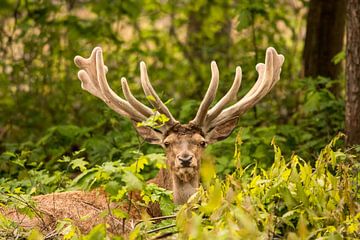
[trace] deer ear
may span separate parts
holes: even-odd
[[[207,143],[212,143],[226,139],[232,132],[237,125],[238,119],[239,118],[235,118],[235,119],[228,120],[227,122],[223,123],[220,125],[218,125],[208,131],[206,135],[206,140],[209,142]]]
[[[163,134],[160,132],[153,129],[149,127],[136,127],[135,125],[135,128],[138,134],[147,142],[151,144],[156,144],[161,145],[162,143],[163,138]]]

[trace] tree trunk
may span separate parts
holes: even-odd
[[[347,81],[346,86],[346,118],[345,129],[347,136],[347,144],[350,145],[356,144],[360,144],[360,0],[348,0],[347,5],[347,15],[346,13],[347,21],[346,36],[347,40],[346,55],[346,77]]]
[[[341,72],[341,65],[332,63],[333,57],[341,51],[343,47],[344,34],[345,28],[346,0],[310,0],[309,10],[307,18],[307,25],[305,43],[303,56],[304,64],[304,77],[316,77],[320,76],[327,77],[331,79],[337,79],[337,78]],[[335,95],[338,95],[339,89],[337,85],[332,90]]]

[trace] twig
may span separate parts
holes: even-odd
[[[151,239],[151,240],[162,239],[173,235],[179,232],[177,231],[173,232],[171,232],[165,233],[156,237]]]
[[[114,222],[115,221],[119,224],[123,224],[120,220],[111,214],[107,215],[112,219],[110,220],[113,220],[114,228],[115,230],[115,226],[116,224]],[[97,207],[90,203],[83,201],[80,202],[84,204],[85,204],[91,207],[95,210],[99,211],[100,212],[104,211],[103,210]],[[127,227],[127,229],[132,230],[131,228]],[[122,225],[123,227],[124,229],[124,225]]]
[[[54,237],[59,235],[59,234],[56,229],[52,231],[47,234],[44,238],[45,239],[52,239]]]
[[[146,220],[146,221],[154,221],[168,219],[172,218],[176,218],[176,217],[175,213],[174,215],[163,216],[151,218]],[[141,220],[139,221],[135,224],[135,226],[145,221],[145,220]]]
[[[154,233],[159,231],[174,227],[176,226],[176,224],[172,224],[170,225],[169,225],[162,227],[157,228],[146,232],[148,234]]]
[[[132,192],[133,194],[132,190],[129,194],[129,204],[127,212],[127,213],[130,217],[130,213],[132,204]],[[137,135],[139,143],[138,146],[138,151],[137,151],[139,154],[142,145],[144,141],[142,141],[139,137],[139,135]],[[124,218],[122,222],[123,223],[122,230],[124,234],[125,232],[125,228],[126,218]],[[139,157],[138,159],[137,157],[135,168],[135,172],[137,172],[138,164]]]
[[[13,195],[8,195],[8,197],[11,197],[21,202],[31,209],[40,220],[42,223],[44,228],[46,229],[47,227],[47,225],[43,219],[41,215],[36,208],[23,199],[21,196],[16,197]]]
[[[109,199],[110,198],[106,197],[106,203],[109,214],[107,215],[109,215],[111,220],[111,224],[114,226],[112,226],[115,230],[115,224],[114,217],[112,213],[112,209],[110,207]]]

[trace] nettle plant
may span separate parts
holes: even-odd
[[[242,75],[241,68],[237,66],[235,77],[232,85],[228,92],[211,108],[210,107],[215,98],[219,80],[219,72],[215,61],[211,62],[212,78],[208,89],[193,120],[186,124],[182,124],[173,117],[169,110],[156,93],[149,80],[145,63],[140,62],[140,77],[143,90],[153,109],[143,104],[134,97],[130,90],[126,78],[121,79],[122,88],[125,99],[118,96],[110,87],[106,78],[108,68],[104,65],[101,47],[96,47],[88,59],[76,55],[74,63],[81,69],[78,73],[78,77],[82,83],[82,88],[102,100],[112,109],[119,114],[130,119],[133,123],[137,131],[148,143],[161,145],[165,150],[167,169],[161,169],[156,177],[150,181],[162,187],[173,191],[175,204],[184,204],[199,186],[200,180],[199,172],[202,154],[207,145],[227,138],[236,126],[240,116],[262,99],[273,87],[280,78],[281,67],[284,61],[284,56],[277,53],[275,49],[270,47],[266,51],[265,63],[257,63],[258,80],[246,95],[232,105],[227,107],[228,104],[235,100],[241,83]]]

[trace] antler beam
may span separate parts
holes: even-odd
[[[145,120],[149,117],[154,114],[154,111],[136,99],[131,92],[125,77],[121,79],[121,83],[124,95],[126,100],[118,96],[110,87],[106,78],[106,74],[108,70],[103,61],[102,49],[99,46],[93,49],[90,57],[86,59],[80,56],[76,56],[74,60],[75,64],[81,69],[78,73],[78,77],[82,83],[82,88],[105,102],[113,110],[123,116],[127,117],[136,122],[140,122]],[[170,120],[166,123],[169,127],[177,122],[171,114],[169,110],[156,93],[151,84],[148,77],[145,63],[141,62],[140,66],[142,87],[146,95],[151,96],[157,101],[154,102],[150,101],[154,108],[161,113],[165,114]]]
[[[230,120],[238,118],[250,108],[263,98],[273,87],[280,78],[281,67],[284,61],[284,56],[278,54],[274,48],[269,47],[266,51],[265,65],[264,63],[257,64],[256,69],[259,75],[255,84],[245,96],[233,105],[225,109],[223,108],[235,98],[241,83],[242,74],[240,66],[236,68],[236,75],[233,84],[225,96],[212,108],[208,112],[208,107],[214,99],[216,91],[214,85],[218,83],[212,79],[207,92],[194,120],[190,122],[201,127],[205,132],[214,127],[225,123]],[[214,66],[216,66],[215,62],[212,62],[212,71]],[[203,107],[204,104],[207,107]]]

